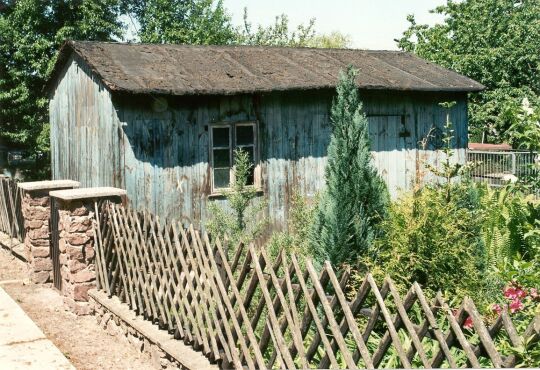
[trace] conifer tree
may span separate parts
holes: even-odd
[[[326,187],[316,211],[311,237],[317,260],[329,259],[335,266],[346,262],[354,263],[358,257],[366,252],[377,233],[379,221],[384,217],[389,199],[385,183],[371,163],[368,121],[362,110],[362,106],[355,81],[357,71],[350,66],[346,72],[342,72],[337,89],[337,96],[332,103],[331,116],[332,133],[328,151],[328,159],[325,171]]]

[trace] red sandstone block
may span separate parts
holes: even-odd
[[[32,268],[34,272],[45,271],[51,271],[53,266],[52,265],[52,260],[49,258],[34,258],[33,262],[32,263]]]
[[[32,273],[31,277],[31,281],[34,283],[39,284],[43,284],[48,282],[51,281],[50,276],[51,275],[50,271],[39,271],[41,272],[36,272]]]
[[[61,238],[58,242],[59,251],[62,253],[66,252],[67,245],[65,239]]]
[[[30,229],[27,234],[28,235],[30,239],[34,240],[39,239],[48,239],[49,237],[49,232],[48,227],[42,227],[38,229]]]
[[[49,219],[50,215],[50,211],[48,208],[42,207],[29,207],[26,213],[25,218],[29,220],[45,220]]]
[[[80,271],[72,275],[71,281],[75,283],[79,283],[88,282],[95,280],[95,272],[87,269]]]
[[[88,300],[88,290],[94,288],[96,284],[79,284],[74,286],[73,297],[75,301],[82,301],[87,302]]]
[[[68,243],[74,246],[82,245],[89,241],[90,238],[86,235],[84,234],[80,234],[76,233],[78,234],[68,234],[66,237],[66,241],[67,239]]]
[[[77,260],[69,260],[67,263],[67,265],[71,273],[75,273],[84,269],[87,265],[84,263]]]
[[[69,260],[74,260],[72,259],[83,261],[84,259],[84,255],[81,246],[74,246],[68,245],[66,249],[66,252],[69,257]]]
[[[37,229],[41,228],[44,224],[44,221],[42,220],[25,220],[25,227],[32,229]]]
[[[86,245],[83,250],[86,260],[93,260],[95,256],[95,250],[91,244]]]
[[[41,258],[50,256],[49,255],[50,249],[49,247],[37,247],[33,246],[31,249],[32,256],[35,258],[37,257]]]
[[[85,219],[74,221],[73,220],[69,227],[69,231],[70,233],[79,232],[86,232],[92,228],[92,221],[88,218],[83,218]]]

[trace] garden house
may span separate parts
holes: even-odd
[[[430,176],[424,172],[424,163],[435,164],[443,158],[437,150],[441,148],[446,112],[439,102],[456,101],[450,112],[454,133],[454,160],[465,161],[467,144],[467,93],[481,90],[483,86],[473,80],[404,52],[390,51],[234,46],[155,45],[68,41],[62,47],[49,84],[52,164],[53,178],[79,180],[82,186],[112,186],[126,189],[132,207],[151,211],[160,216],[198,225],[207,218],[207,202],[225,202],[223,195],[231,181],[234,148],[242,148],[248,151],[255,165],[249,181],[267,201],[266,216],[275,228],[284,227],[288,214],[290,200],[295,191],[310,198],[323,188],[327,148],[331,131],[329,113],[340,71],[352,64],[358,69],[357,83],[369,122],[373,161],[394,196],[411,187],[415,181],[430,181]]]

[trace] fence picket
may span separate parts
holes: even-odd
[[[211,239],[190,226],[186,229],[178,222],[162,222],[156,217],[145,212],[139,213],[121,206],[104,202],[95,204],[96,271],[99,287],[110,295],[117,295],[133,309],[148,319],[158,322],[225,368],[321,367],[374,368],[388,365],[388,359],[394,356],[406,369],[419,365],[425,368],[479,366],[487,361],[495,367],[514,366],[518,360],[515,355],[501,356],[495,345],[497,336],[505,330],[513,346],[519,346],[526,337],[539,338],[533,322],[524,333],[518,333],[506,311],[487,329],[472,301],[466,298],[457,311],[451,309],[439,293],[430,303],[416,282],[403,297],[391,279],[387,278],[379,287],[369,273],[354,291],[350,290],[348,269],[339,277],[327,261],[319,272],[308,259],[301,265],[296,256],[280,252],[276,258],[271,258],[265,248],[239,244],[234,251],[228,251],[218,238]],[[480,342],[472,342],[473,332],[462,329],[464,321],[469,315]],[[1,195],[10,194],[2,190],[0,197],[0,224],[3,228],[8,219]],[[466,359],[457,361],[452,353],[456,349],[463,352]],[[436,344],[430,359],[427,355],[426,343]],[[412,311],[420,317],[413,323],[410,317]],[[443,333],[441,324],[448,328]]]

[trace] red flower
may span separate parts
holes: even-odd
[[[538,292],[536,288],[531,288],[529,292],[530,295],[533,300],[536,300],[540,298],[540,294],[539,296]]]
[[[505,289],[503,293],[504,293],[504,297],[508,299],[513,299],[517,298],[516,290],[517,289],[511,286],[506,288]]]
[[[470,329],[473,327],[473,321],[471,316],[470,316],[464,321],[463,326],[463,328]]]
[[[520,298],[524,298],[527,294],[526,290],[525,290],[518,286],[509,286],[504,290],[504,294],[505,298],[512,300],[518,299]]]
[[[492,312],[498,315],[500,315],[502,311],[502,306],[498,304],[493,304],[491,308],[492,308]]]
[[[516,297],[509,305],[511,313],[514,313],[519,311],[523,309],[523,303],[517,298]]]
[[[527,296],[527,291],[524,289],[518,288],[516,289],[516,293],[518,297],[519,298],[523,298]]]

